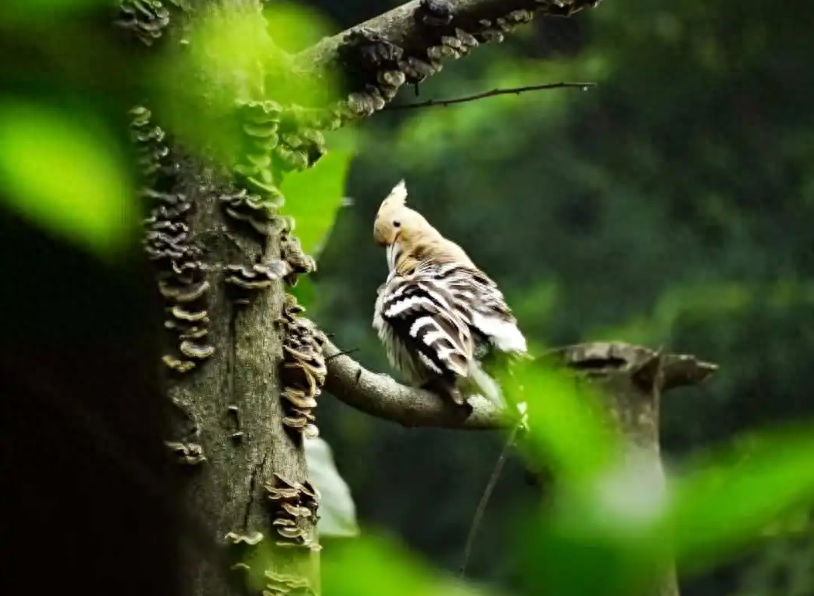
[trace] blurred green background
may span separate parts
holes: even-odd
[[[347,193],[355,203],[341,211],[313,278],[317,296],[308,311],[341,345],[373,370],[390,370],[370,324],[376,289],[386,276],[385,253],[372,242],[372,221],[379,203],[400,178],[406,177],[411,204],[457,242],[501,285],[534,347],[613,338],[693,354],[721,365],[721,371],[706,386],[670,392],[662,411],[662,451],[667,462],[741,431],[812,415],[809,368],[814,350],[814,249],[810,229],[814,214],[814,75],[809,24],[814,18],[814,5],[800,4],[782,11],[770,0],[667,0],[658,3],[606,0],[597,8],[567,19],[539,19],[499,45],[482,48],[421,85],[418,99],[407,87],[396,103],[458,96],[490,89],[569,80],[598,82],[591,91],[559,90],[493,98],[454,107],[382,112],[357,126],[359,154],[351,166]],[[471,517],[501,446],[502,435],[404,428],[365,416],[333,400],[320,401],[320,426],[352,491],[362,523],[386,528],[450,571],[457,568]],[[735,563],[681,584],[684,595],[814,595],[814,552],[807,537],[769,539]],[[519,570],[505,554],[512,511],[533,498],[516,460],[509,464],[491,502],[470,565],[471,576],[513,585]],[[352,0],[308,2],[332,18],[337,31],[380,13],[398,2]]]
[[[372,242],[372,221],[380,201],[402,177],[407,180],[410,204],[466,250],[502,287],[534,349],[583,341],[614,339],[689,353],[722,366],[710,384],[669,393],[662,409],[662,446],[667,465],[745,431],[812,417],[808,367],[814,347],[814,254],[808,231],[814,214],[812,48],[808,33],[814,6],[801,3],[781,12],[767,0],[666,0],[654,4],[609,0],[570,19],[541,19],[460,62],[446,62],[443,73],[421,85],[419,97],[403,88],[395,103],[454,97],[500,88],[570,81],[597,82],[589,92],[572,89],[510,95],[444,108],[387,110],[328,136],[331,153],[312,170],[283,184],[289,213],[295,213],[307,248],[319,245],[319,271],[295,288],[312,318],[371,370],[391,371],[371,325],[375,291],[386,276],[385,252]],[[51,253],[23,251],[18,236],[32,222],[103,257],[134,256],[137,214],[130,202],[137,165],[121,117],[135,102],[156,95],[156,70],[146,51],[137,61],[114,43],[107,13],[93,36],[58,12],[38,22],[38,11],[116,3],[105,0],[17,0],[0,3],[0,204],[0,262],[41,268]],[[416,554],[450,572],[458,569],[470,521],[505,437],[499,433],[407,429],[363,415],[326,396],[319,401],[319,425],[353,494],[364,534],[377,529],[402,538]],[[814,541],[808,533],[766,537],[737,560],[681,581],[684,596],[814,596]],[[728,523],[748,527],[769,500],[792,501],[809,485],[811,448],[795,456],[778,448],[742,471],[734,492],[699,491],[696,523],[712,535]],[[516,555],[517,514],[538,500],[537,492],[524,482],[521,461],[513,456],[490,504],[469,565],[469,576],[528,593],[528,557]],[[87,334],[87,319],[61,316],[57,326],[41,314],[53,301],[33,274],[15,279],[14,292],[1,292],[0,325],[8,350],[30,331],[32,321],[50,332]],[[311,0],[304,3],[331,20],[324,33],[336,33],[397,5],[384,0]],[[372,542],[346,540],[362,549],[354,564],[392,590],[415,594],[418,585],[392,579],[408,572]],[[337,569],[349,595],[388,591],[359,579],[329,542],[324,553],[326,584],[336,585]],[[228,79],[235,65],[265,48],[216,25],[229,51],[213,52]],[[323,33],[270,18],[269,29],[282,48],[295,51]],[[317,191],[338,205],[337,187],[352,152],[345,205],[333,224],[314,198]],[[211,142],[215,129],[183,110],[169,111],[170,128],[193,128]],[[62,287],[81,287],[83,299],[92,294],[71,268],[53,260]],[[595,557],[565,557],[563,568],[576,574],[597,561]],[[200,87],[188,87],[183,97],[163,96],[158,97],[186,102],[198,98]],[[39,299],[15,300],[22,287]],[[730,494],[747,505],[727,510]],[[122,275],[134,287],[147,278]],[[234,98],[227,91],[223,107],[232,110]],[[324,244],[318,238],[326,228],[332,230]]]

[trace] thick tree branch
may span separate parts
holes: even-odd
[[[402,385],[388,375],[372,373],[325,338],[323,345],[323,353],[326,359],[327,373],[324,389],[348,405],[368,414],[410,427],[427,427],[473,429],[494,429],[511,427],[515,422],[485,399],[475,397],[470,400],[474,412],[463,420],[458,409],[431,392]],[[684,385],[694,385],[703,382],[717,370],[717,365],[697,360],[694,356],[679,354],[665,354],[644,347],[615,342],[598,342],[575,345],[549,351],[540,357],[541,361],[548,361],[593,376],[605,377],[609,374],[619,374],[646,388],[656,387],[658,392]]]
[[[504,35],[520,25],[527,23],[536,15],[569,16],[585,8],[599,4],[599,0],[413,0],[396,8],[320,42],[296,55],[292,65],[295,72],[308,77],[317,77],[342,71],[346,76],[349,96],[332,109],[331,123],[334,128],[346,120],[368,116],[381,109],[394,98],[402,84],[416,84],[442,69],[442,60],[446,58],[460,58],[482,43],[503,41]]]
[[[389,376],[370,372],[349,356],[341,351],[326,338],[323,345],[323,353],[326,359],[327,375],[324,389],[348,405],[375,417],[386,419],[410,427],[460,428],[485,430],[510,426],[510,420],[505,419],[502,412],[485,399],[475,398],[470,400],[473,410],[469,417],[462,419],[458,408],[430,392],[402,385]]]
[[[440,11],[449,11],[452,17],[451,22],[442,26],[450,31],[459,28],[472,34],[483,28],[482,21],[489,21],[494,24],[500,19],[505,19],[511,13],[524,10],[537,15],[569,16],[585,8],[598,5],[600,0],[430,0],[412,0],[320,42],[298,55],[298,62],[310,68],[328,65],[336,59],[339,49],[352,33],[364,30],[377,34],[396,45],[414,52],[427,50],[438,42],[437,36],[428,34],[432,29],[415,16],[424,12],[431,12],[432,7],[437,6]]]

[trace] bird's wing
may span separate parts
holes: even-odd
[[[452,299],[454,310],[471,328],[483,336],[499,351],[521,353],[526,352],[526,340],[518,328],[516,319],[508,306],[502,293],[495,282],[479,269],[455,263],[449,263],[436,268],[433,273],[436,282],[444,287]]]
[[[391,327],[398,338],[417,353],[420,360],[434,373],[443,377],[466,377],[473,352],[472,335],[466,320],[462,318],[454,299],[443,281],[435,275],[436,266],[424,265],[407,275],[393,275],[381,290],[380,301],[381,318]]]

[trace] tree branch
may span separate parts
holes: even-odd
[[[528,23],[535,15],[567,17],[585,8],[598,5],[600,0],[413,0],[323,41],[295,55],[292,64],[294,71],[306,76],[318,78],[340,70],[346,75],[350,95],[335,110],[338,121],[368,116],[381,109],[394,98],[398,90],[403,84],[416,84],[442,69],[442,59],[463,57],[480,44],[503,41],[504,35],[520,25]]]
[[[461,418],[460,409],[431,392],[402,385],[389,376],[371,372],[342,351],[326,338],[323,344],[323,352],[326,361],[327,373],[324,389],[348,405],[367,414],[395,422],[407,427],[428,427],[473,429],[484,430],[510,427],[512,421],[504,417],[501,411],[485,399],[477,397],[469,399],[474,411],[465,419]]]
[[[576,88],[586,91],[591,87],[597,86],[594,82],[561,82],[560,83],[544,84],[512,88],[498,88],[488,91],[452,99],[431,99],[426,101],[397,105],[392,105],[387,108],[389,110],[402,110],[441,106],[441,107],[474,101],[491,97],[513,94],[518,95],[525,92],[564,88]]]
[[[462,419],[460,409],[431,392],[402,385],[389,376],[369,371],[324,337],[322,350],[326,360],[327,374],[324,389],[351,407],[376,417],[399,423],[407,427],[430,427],[486,430],[510,427],[517,423],[486,399],[475,396],[469,400],[474,411],[466,418]],[[596,342],[574,345],[548,351],[538,358],[539,362],[562,366],[592,376],[604,376],[617,373],[630,376],[634,382],[648,387],[656,385],[661,392],[676,387],[702,383],[718,369],[716,365],[701,361],[691,355],[666,354],[643,347],[617,342]],[[657,361],[658,367],[649,366]]]

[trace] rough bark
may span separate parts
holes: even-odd
[[[173,435],[165,437],[167,446],[174,455],[183,484],[183,508],[205,521],[207,540],[215,544],[221,556],[202,557],[194,548],[182,548],[180,570],[182,594],[198,596],[236,594],[266,590],[276,595],[296,584],[300,595],[319,593],[318,556],[313,502],[297,511],[296,529],[275,525],[281,518],[279,503],[270,501],[274,488],[286,487],[310,493],[300,433],[284,428],[287,414],[281,401],[283,345],[287,328],[283,318],[284,283],[292,281],[298,267],[281,260],[286,225],[228,169],[191,155],[179,142],[166,142],[147,108],[134,109],[134,137],[148,183],[145,193],[154,206],[146,223],[146,249],[153,263],[164,300],[166,335],[163,360],[169,383],[168,395],[178,415]],[[166,30],[168,13],[154,6],[153,14],[144,19],[143,2],[126,27],[152,46],[157,30],[165,44],[176,44],[188,20],[217,15],[223,6],[253,14],[262,23],[260,0],[197,1],[194,12],[172,12],[173,26]],[[257,217],[265,227],[262,233],[226,214],[225,206],[241,209],[247,197],[258,199]],[[235,72],[247,97],[234,98],[236,112],[248,101],[261,98],[262,73]],[[302,506],[307,498],[298,493],[294,500]],[[194,155],[206,154],[207,147],[197,147]],[[216,81],[211,81],[212,94],[219,92]],[[303,536],[281,535],[295,531]]]

